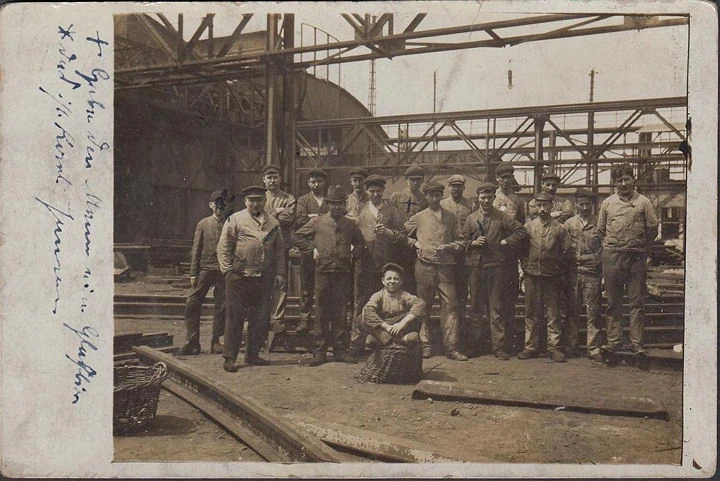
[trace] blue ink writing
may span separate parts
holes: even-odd
[[[67,117],[72,111],[69,106],[72,102],[64,103],[62,94],[58,93],[59,99],[55,97],[43,88],[44,87],[38,86],[39,90],[45,94],[57,103],[60,106],[55,108],[58,113],[58,117],[66,116]]]
[[[99,33],[100,32],[96,31],[96,36],[95,38],[91,37],[86,37],[86,40],[97,44],[98,48],[99,51],[97,55],[98,57],[102,57],[102,45],[110,45],[105,41],[100,39]]]
[[[77,360],[65,353],[65,357],[77,366],[77,371],[74,377],[75,379],[74,385],[75,389],[74,398],[72,402],[75,405],[80,399],[81,392],[86,392],[86,388],[82,384],[90,383],[92,378],[97,374],[96,370],[86,363],[85,359],[88,353],[88,348],[93,351],[97,351],[97,346],[88,340],[92,337],[99,338],[98,332],[90,326],[86,326],[79,330],[74,328],[63,322],[64,326],[76,334],[80,341],[76,357]]]
[[[94,289],[91,288],[90,283],[91,272],[89,268],[86,267],[83,276],[83,290],[81,304],[81,312],[85,312],[87,305],[89,294],[94,293]]]
[[[94,158],[95,149],[96,146],[100,151],[108,150],[110,146],[107,142],[97,143],[93,134],[89,132],[87,138],[94,146],[94,147],[89,145],[86,148],[85,165],[86,169],[92,167],[92,162]]]
[[[62,35],[61,40],[63,40],[67,37],[69,37],[71,41],[74,41],[72,34],[77,32],[72,30],[73,25],[75,24],[70,24],[70,26],[66,29],[60,26],[58,26],[58,33]]]
[[[55,289],[56,295],[52,312],[57,314],[57,308],[60,297],[59,287],[62,280],[60,276],[62,264],[60,258],[61,248],[60,246],[62,241],[60,235],[63,231],[62,226],[66,224],[62,219],[69,219],[74,221],[74,218],[68,213],[64,212],[35,197],[35,199],[47,209],[53,216],[55,220],[55,229],[53,230],[54,240],[53,244],[54,246],[53,254],[55,259],[55,265],[53,269],[55,280]]]
[[[94,218],[95,209],[99,209],[102,201],[97,195],[93,194],[87,180],[85,181],[86,193],[86,207],[84,215],[85,221],[84,228],[85,226],[85,253],[88,258],[90,254],[91,240],[90,241],[92,221]]]
[[[67,153],[67,149],[75,148],[73,142],[75,141],[74,137],[68,132],[59,123],[54,122],[57,131],[55,139],[56,141],[55,146],[55,155],[57,172],[56,181],[56,185],[61,180],[72,186],[72,183],[63,174],[63,166],[62,161]]]

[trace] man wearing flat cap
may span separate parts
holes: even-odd
[[[566,306],[565,342],[568,355],[576,355],[579,341],[579,313],[584,309],[587,315],[587,357],[601,362],[600,347],[603,343],[599,336],[602,327],[601,310],[602,241],[596,230],[597,217],[594,213],[596,194],[589,190],[580,188],[575,193],[575,204],[578,214],[566,221],[564,225],[568,232],[576,261],[571,263],[567,278],[567,289],[564,295]]]
[[[275,218],[280,224],[283,235],[286,261],[288,257],[289,250],[292,246],[292,231],[295,221],[295,199],[293,195],[285,192],[280,188],[282,181],[280,168],[275,165],[267,165],[262,170],[262,180],[267,190],[266,194],[265,213]],[[286,329],[283,323],[287,300],[287,284],[280,284],[275,287],[273,294],[273,307],[270,322],[271,329],[277,333],[282,332]],[[287,280],[287,264],[283,272]]]
[[[237,371],[238,367],[235,363],[239,350],[244,322],[248,323],[248,332],[245,357],[245,363],[252,365],[265,365],[269,362],[258,355],[265,339],[270,315],[272,295],[274,286],[285,282],[284,272],[285,258],[284,241],[279,221],[264,212],[266,200],[266,188],[261,186],[252,186],[244,189],[241,193],[245,200],[246,209],[232,215],[224,225],[219,240],[217,253],[220,269],[226,278],[226,288],[227,310],[225,332],[224,369],[229,372]]]
[[[475,202],[464,197],[466,181],[465,176],[458,174],[454,174],[448,180],[448,188],[451,195],[441,200],[440,205],[442,208],[452,213],[456,218],[457,223],[462,229],[469,214],[474,210]],[[465,312],[468,296],[468,280],[469,271],[466,267],[465,262],[465,251],[462,250],[456,254],[456,263],[454,268],[455,274],[455,282],[458,299],[458,317],[459,329],[462,338],[463,334],[465,321]]]
[[[407,184],[407,188],[401,191],[393,193],[390,198],[390,202],[394,204],[403,216],[403,223],[407,222],[410,217],[423,210],[428,206],[427,199],[420,189],[427,174],[422,166],[410,166],[405,171],[404,176]],[[414,294],[416,293],[416,280],[411,273],[414,272],[415,256],[413,252],[408,252],[398,263],[405,269],[407,273],[404,284],[406,290]]]
[[[369,196],[365,186],[365,180],[368,176],[368,172],[365,168],[357,167],[350,170],[350,183],[352,187],[352,191],[348,196],[346,208],[348,218],[356,220],[359,212],[363,205],[367,204],[369,200]]]
[[[561,224],[574,215],[573,206],[571,201],[556,195],[557,189],[560,183],[560,179],[559,175],[551,172],[547,172],[542,175],[541,184],[541,191],[550,194],[552,197],[550,216]],[[536,205],[536,200],[532,199],[528,204],[528,216],[531,220],[536,217],[538,212]]]
[[[310,192],[299,197],[296,204],[296,216],[295,229],[302,227],[313,218],[328,212],[328,205],[324,196],[327,174],[321,169],[312,168],[307,174],[307,181]],[[315,264],[312,255],[301,255],[301,263],[300,267],[301,281],[300,312],[300,322],[296,328],[296,332],[306,332],[310,327],[314,298],[313,298],[315,274]]]
[[[348,336],[346,330],[347,306],[352,287],[352,279],[351,274],[353,257],[360,257],[364,254],[365,246],[362,235],[354,221],[345,217],[347,196],[342,186],[337,185],[329,187],[326,199],[329,212],[311,219],[294,233],[294,242],[304,255],[312,256],[316,264],[315,273],[314,293],[317,304],[317,314],[314,327],[315,348],[311,365],[316,366],[325,363],[328,347],[332,346],[335,361],[352,363],[355,359],[347,353],[345,342]]]
[[[365,349],[365,338],[367,333],[361,332],[360,323],[363,309],[372,294],[382,289],[382,281],[381,270],[385,264],[398,261],[410,250],[407,237],[404,233],[403,220],[402,215],[392,203],[386,202],[383,198],[386,182],[385,178],[374,173],[365,179],[365,188],[369,195],[369,202],[362,206],[357,217],[357,225],[362,235],[367,248],[365,255],[360,258],[354,269],[354,308],[353,329],[351,335],[351,355],[357,356]]]
[[[225,279],[220,270],[216,253],[218,242],[223,225],[226,219],[226,210],[228,202],[227,190],[216,190],[211,193],[208,205],[213,215],[201,219],[196,226],[191,254],[190,280],[192,289],[186,301],[185,314],[186,340],[179,353],[183,355],[198,355],[201,350],[199,331],[201,308],[209,289],[213,287],[214,309],[214,314],[211,344],[211,353],[218,354],[224,352],[219,340],[225,330]]]
[[[444,186],[437,182],[431,181],[423,185],[422,189],[428,201],[428,208],[412,216],[404,226],[408,235],[415,238],[413,245],[417,250],[417,259],[415,265],[415,276],[417,284],[417,295],[429,306],[432,306],[436,291],[439,295],[441,304],[440,319],[445,355],[452,360],[464,361],[468,359],[459,349],[459,336],[457,295],[454,277],[457,253],[464,248],[460,228],[454,215],[441,207],[440,202],[443,196]],[[432,357],[432,327],[429,320],[429,307],[428,314],[423,318],[420,336],[423,346],[423,358]]]
[[[471,312],[464,337],[468,342],[469,351],[474,353],[487,352],[493,353],[499,360],[508,360],[514,328],[516,294],[512,284],[516,282],[517,262],[516,251],[527,238],[527,234],[521,224],[508,214],[494,207],[496,185],[489,183],[482,183],[477,189],[479,209],[469,215],[463,227],[463,234],[466,244],[466,261],[470,271]]]
[[[572,260],[572,250],[568,234],[564,226],[550,216],[553,198],[550,193],[540,192],[534,195],[538,216],[524,225],[529,237],[529,247],[527,255],[523,260],[523,268],[525,275],[525,348],[518,354],[517,359],[527,359],[539,356],[539,326],[544,305],[547,321],[547,351],[553,361],[560,362],[566,361],[566,357],[561,348],[562,321],[560,313],[560,278],[567,274],[569,265]]]

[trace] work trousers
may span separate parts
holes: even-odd
[[[525,273],[525,349],[536,352],[539,350],[539,334],[538,323],[542,320],[543,306],[547,317],[547,351],[551,353],[558,350],[562,331],[562,322],[559,305],[560,297],[560,276],[535,276]]]
[[[314,326],[315,354],[325,354],[331,345],[335,355],[342,352],[346,351],[347,334],[346,329],[347,304],[352,288],[352,278],[350,272],[316,272],[314,281],[317,313]]]
[[[516,277],[512,270],[517,271],[515,263],[491,267],[475,266],[471,267],[469,277],[471,308],[469,319],[470,332],[468,338],[471,342],[470,349],[479,352],[491,346],[493,353],[502,350],[509,352],[509,342],[512,336],[514,325],[514,304],[515,300],[512,296],[514,291],[512,287]],[[512,306],[512,310],[507,308],[508,303]]]
[[[311,319],[314,300],[315,265],[312,253],[309,254],[303,254],[301,257],[301,285],[300,308],[300,314],[301,320],[309,323]]]
[[[284,285],[274,286],[273,290],[272,303],[273,308],[271,318],[272,322],[282,321],[284,318],[287,302],[287,292],[288,286],[287,281],[289,277],[288,274],[288,267],[286,263],[284,272],[281,273],[285,276],[286,281]],[[285,250],[285,259],[290,259],[289,254],[289,250]]]
[[[645,321],[644,316],[644,306],[647,287],[646,283],[647,271],[647,254],[643,252],[613,251],[605,249],[602,254],[602,267],[608,304],[606,312],[608,344],[614,347],[620,347],[623,343],[623,333],[621,315],[624,289],[626,285],[630,308],[630,339],[633,346],[642,346]]]
[[[227,301],[224,351],[223,356],[234,361],[237,357],[242,337],[243,326],[246,321],[248,325],[248,332],[245,358],[257,356],[265,340],[269,321],[272,291],[274,275],[264,274],[259,277],[248,277],[231,271],[226,279],[226,297]]]
[[[368,334],[362,323],[362,313],[365,305],[373,294],[383,288],[380,272],[361,268],[360,266],[356,266],[354,271],[353,320],[350,344],[354,347],[362,349],[365,347],[365,340]]]
[[[202,305],[208,292],[211,287],[213,288],[214,308],[212,339],[216,340],[223,335],[225,327],[226,306],[225,301],[225,276],[218,270],[201,270],[197,278],[197,284],[191,291],[185,303],[185,312],[186,344],[200,345],[199,328]]]
[[[521,283],[520,278],[520,272],[521,270],[520,263],[517,259],[513,259],[510,275],[511,277],[508,293],[508,299],[504,306],[506,319],[512,327],[509,331],[508,335],[510,339],[509,353],[521,350],[524,344],[524,331],[525,327],[524,318],[517,319],[515,315],[516,305],[520,291],[520,287]]]
[[[407,248],[402,250],[397,263],[402,267],[405,273],[403,277],[403,290],[404,290],[414,295],[418,295],[417,288],[418,281],[416,277],[410,274],[414,272],[417,259],[416,250]]]
[[[586,342],[588,355],[599,353],[602,343],[601,334],[602,322],[600,309],[601,303],[601,274],[591,274],[574,271],[568,274],[569,281],[573,287],[574,298],[570,315],[567,319],[566,330],[568,334],[568,348],[576,350],[579,339],[579,331],[580,325],[579,316],[584,310],[587,315],[587,331]]]
[[[366,325],[363,323],[363,329],[365,329],[373,336],[384,346],[392,342],[399,344],[402,344],[402,337],[411,332],[418,332],[419,328],[419,321],[417,318],[409,322],[407,326],[399,332],[397,336],[393,336],[380,326],[371,327]],[[403,319],[408,313],[402,313],[392,318],[384,320],[385,322],[392,325]]]
[[[433,264],[424,262],[418,259],[415,265],[415,277],[417,284],[417,295],[427,304],[427,315],[423,318],[420,333],[420,338],[424,347],[432,346],[431,333],[431,327],[429,317],[436,290],[439,295],[441,304],[440,319],[444,347],[447,353],[458,349],[459,334],[458,329],[457,296],[455,285],[454,266],[450,265]]]
[[[454,266],[454,281],[456,290],[457,298],[458,327],[459,335],[462,339],[467,339],[467,333],[470,331],[469,326],[466,326],[465,318],[469,289],[469,278],[470,268],[466,266],[463,258],[460,264],[460,262]]]

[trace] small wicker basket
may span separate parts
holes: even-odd
[[[138,366],[128,365],[115,367],[114,374],[113,430],[115,434],[123,434],[145,428],[154,418],[156,414],[160,391],[162,382],[166,379],[169,373],[167,366],[161,361],[152,366]]]
[[[364,382],[390,384],[413,384],[422,379],[422,350],[419,342],[408,346],[394,344],[390,344],[373,352],[361,370],[356,376],[357,381]]]

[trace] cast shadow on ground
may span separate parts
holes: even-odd
[[[160,436],[183,435],[191,434],[196,428],[196,423],[189,419],[171,415],[157,415],[146,429],[121,433],[113,433],[116,435],[121,435],[125,437],[147,437]]]

